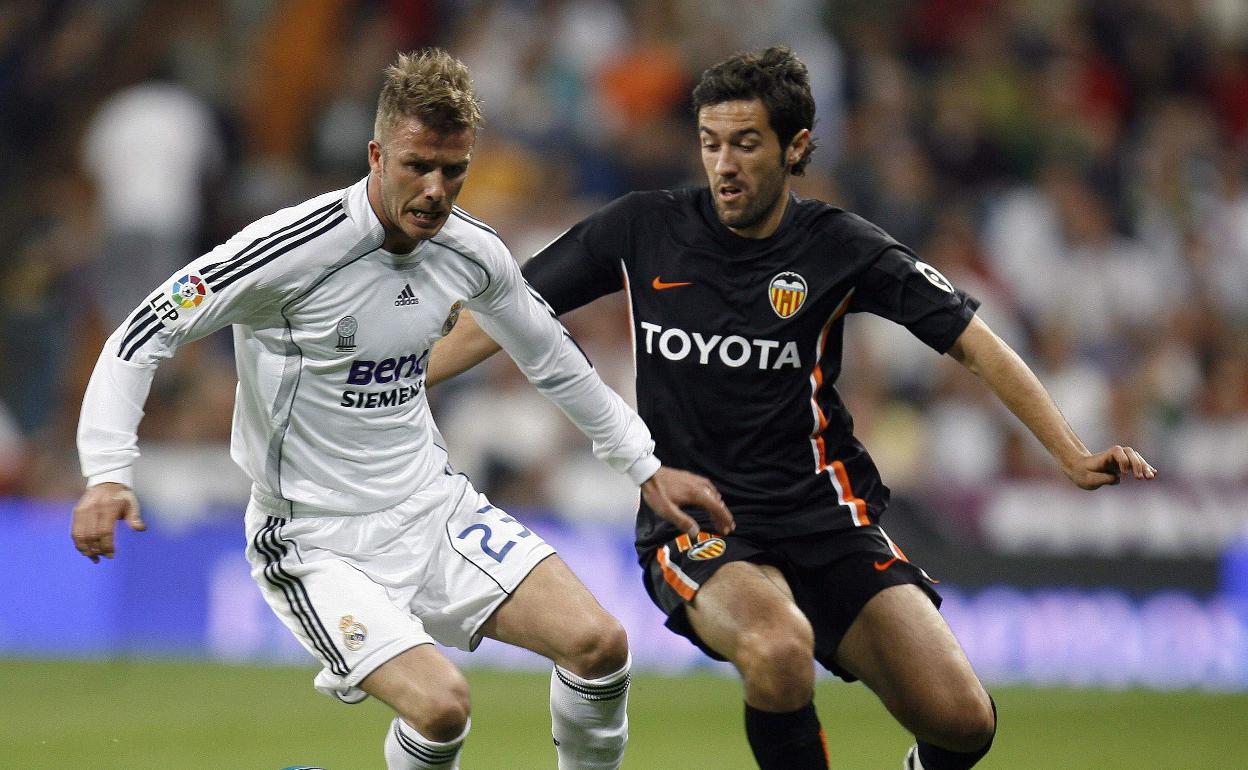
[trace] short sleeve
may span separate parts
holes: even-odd
[[[979,306],[978,300],[958,289],[935,268],[919,259],[902,246],[895,242],[882,250],[866,268],[857,283],[849,312],[868,312],[895,322],[905,327],[919,339],[941,354],[947,351],[970,322]]]
[[[560,315],[623,288],[622,261],[630,251],[630,224],[637,197],[633,194],[618,199],[576,224],[540,251],[524,265],[523,272],[526,279]]]

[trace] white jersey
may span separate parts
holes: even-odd
[[[367,180],[262,218],[177,273],[149,295],[105,344],[86,390],[78,433],[80,460],[89,486],[110,480],[131,485],[131,467],[138,454],[136,433],[156,365],[182,345],[232,323],[238,376],[231,455],[253,481],[253,496],[277,516],[305,512],[366,513],[395,505],[446,471],[446,452],[435,444],[435,430],[423,382],[431,345],[451,330],[462,307],[472,308],[482,326],[511,355],[525,375],[593,440],[594,454],[640,484],[659,468],[648,430],[637,415],[605,385],[539,295],[528,287],[507,248],[492,230],[456,207],[437,236],[421,243],[410,255],[393,255],[381,249],[385,233],[367,198]]]

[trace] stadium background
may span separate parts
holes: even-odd
[[[13,0],[0,9],[0,550],[0,673],[21,695],[0,705],[0,767],[58,767],[115,750],[125,732],[85,730],[118,707],[137,716],[136,737],[172,721],[177,740],[160,766],[280,766],[285,755],[221,764],[210,750],[254,741],[246,727],[183,709],[251,686],[331,725],[355,718],[311,691],[309,659],[267,613],[244,570],[239,513],[247,487],[226,453],[234,381],[228,334],[197,342],[160,370],[142,427],[137,485],[152,531],[121,539],[119,560],[94,567],[72,550],[66,521],[81,486],[72,440],[81,393],[102,339],[153,285],[257,216],[362,177],[380,71],[397,50],[441,44],[471,66],[488,118],[460,204],[495,227],[522,260],[581,216],[623,191],[701,181],[686,93],[704,67],[741,49],[785,42],[809,65],[819,106],[818,151],[799,189],[873,219],[982,301],[984,318],[1031,363],[1089,446],[1130,442],[1162,472],[1158,482],[1085,494],[1067,484],[1038,445],[963,371],[881,321],[851,319],[841,390],[896,499],[884,523],[910,555],[944,583],[947,615],[979,671],[1031,724],[1004,736],[988,767],[1114,767],[1116,739],[1154,767],[1205,767],[1189,747],[1202,746],[1227,767],[1247,766],[1248,708],[1248,5],[1239,0],[635,0],[355,0]],[[630,767],[648,767],[641,744],[676,747],[672,732],[726,748],[682,767],[736,767],[746,749],[731,731],[738,714],[714,721],[698,687],[736,705],[733,682],[656,624],[627,543],[636,492],[591,458],[582,438],[500,357],[429,395],[456,462],[497,503],[536,525],[628,627],[643,683],[690,695],[686,708],[636,694]],[[894,766],[905,740],[859,689],[823,681],[825,723],[852,713],[856,727],[828,730],[847,767]],[[617,297],[567,322],[604,377],[623,394],[632,389],[625,309]],[[533,658],[488,645],[471,658],[478,708],[542,679]],[[323,754],[295,757],[341,770],[373,762],[381,717],[373,711],[358,734],[322,731]],[[482,718],[472,740],[479,750],[514,738]],[[150,702],[142,695],[205,673],[203,683]],[[33,726],[43,698],[56,725],[43,736]],[[474,767],[531,767],[546,763],[487,758]],[[1207,715],[1241,726],[1203,734]],[[1132,720],[1133,708],[1157,708],[1166,718]],[[101,766],[147,766],[115,757]]]

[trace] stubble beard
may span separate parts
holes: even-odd
[[[783,176],[781,182],[774,185],[769,184],[759,188],[759,194],[742,209],[735,211],[726,210],[718,197],[714,198],[715,206],[719,219],[725,226],[735,230],[745,230],[753,227],[761,223],[771,215],[782,200]]]

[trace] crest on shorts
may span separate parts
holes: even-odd
[[[805,279],[797,273],[786,271],[778,274],[771,280],[768,289],[770,303],[775,313],[782,319],[789,318],[796,314],[806,300],[808,289]]]
[[[722,555],[726,549],[727,544],[722,538],[714,537],[699,543],[691,548],[688,552],[688,558],[695,560],[707,560],[716,558]]]
[[[344,644],[348,650],[355,651],[360,649],[365,643],[367,635],[367,630],[362,624],[354,620],[353,615],[344,615],[340,620],[339,627],[343,634]]]
[[[456,301],[451,307],[443,325],[441,332],[443,336],[449,334],[457,322],[464,304],[460,301]]]

